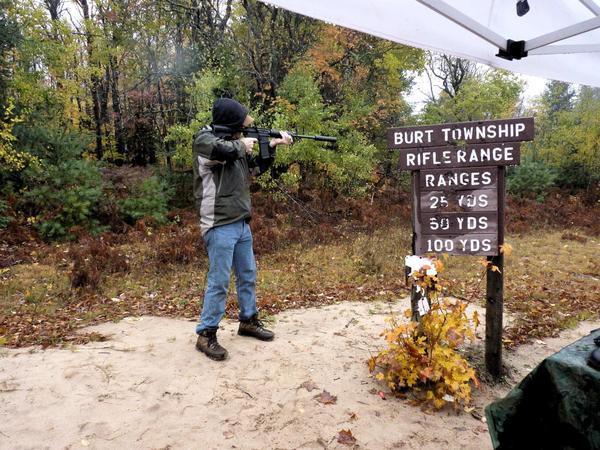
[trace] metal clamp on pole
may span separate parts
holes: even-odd
[[[495,56],[511,61],[514,59],[520,60],[522,58],[528,56],[528,52],[525,49],[525,40],[518,41],[514,41],[508,38],[506,46],[506,51],[499,47],[499,53]]]

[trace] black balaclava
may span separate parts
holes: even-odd
[[[238,102],[229,98],[219,98],[214,102],[212,110],[212,124],[226,126],[234,130],[241,130],[243,127],[243,123],[248,113],[248,110]]]

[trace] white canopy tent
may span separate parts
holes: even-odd
[[[600,87],[600,5],[594,0],[529,0],[530,12],[520,17],[516,13],[517,0],[268,0],[267,3],[298,13],[407,45],[465,58],[492,66],[524,74]]]

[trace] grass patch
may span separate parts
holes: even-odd
[[[142,229],[137,239],[111,241],[107,239],[100,245],[83,242],[80,247],[59,248],[39,262],[12,266],[0,272],[0,341],[12,347],[34,344],[53,345],[101,339],[101,336],[76,334],[82,326],[121,318],[125,316],[149,314],[163,316],[194,318],[198,316],[204,292],[207,263],[196,223],[190,220],[190,225],[172,226],[149,233]],[[273,315],[282,310],[347,301],[394,300],[408,294],[404,281],[404,256],[410,252],[411,230],[406,220],[392,218],[385,224],[381,223],[374,229],[342,221],[337,225],[318,226],[300,228],[291,221],[277,224],[277,235],[281,238],[270,251],[265,241],[257,254],[258,274],[257,292],[259,307],[264,314]],[[505,261],[505,307],[514,319],[505,334],[507,344],[515,345],[534,337],[554,336],[561,329],[576,326],[579,320],[598,318],[600,293],[600,264],[595,261],[600,249],[600,240],[580,232],[569,234],[559,231],[538,230],[526,234],[509,236],[507,240],[515,250]],[[455,257],[446,262],[445,278],[451,282],[450,294],[484,305],[485,273],[479,257]],[[71,285],[76,261],[96,277],[93,288],[76,288]],[[237,304],[233,282],[226,309],[228,317],[237,317]],[[96,275],[93,256],[102,258],[101,271]],[[255,227],[255,235],[260,236],[263,230]]]
[[[0,310],[4,314],[9,314],[14,310],[20,308],[31,308],[41,312],[52,313],[56,306],[62,304],[68,296],[69,290],[69,280],[67,275],[55,267],[47,264],[32,263],[13,266],[5,269],[0,277],[0,295],[3,300],[0,304]]]
[[[600,270],[595,261],[600,251],[600,239],[588,236],[584,239],[565,240],[562,231],[545,231],[517,236],[509,236],[505,239],[513,246],[513,254],[505,258],[504,278],[505,282],[505,309],[515,317],[515,321],[506,330],[506,342],[511,346],[522,343],[531,338],[539,338],[556,335],[562,329],[574,327],[579,321],[598,318],[600,311]],[[474,301],[484,305],[485,291],[485,273],[479,257],[453,257],[448,261],[446,276],[453,281],[452,293],[459,297]]]

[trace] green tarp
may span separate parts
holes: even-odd
[[[534,450],[569,449],[585,450],[589,449],[600,450],[600,371],[594,369],[587,364],[588,356],[597,347],[592,340],[600,335],[600,328],[544,360],[503,398],[487,406],[485,410],[493,446],[497,450],[520,449]]]

